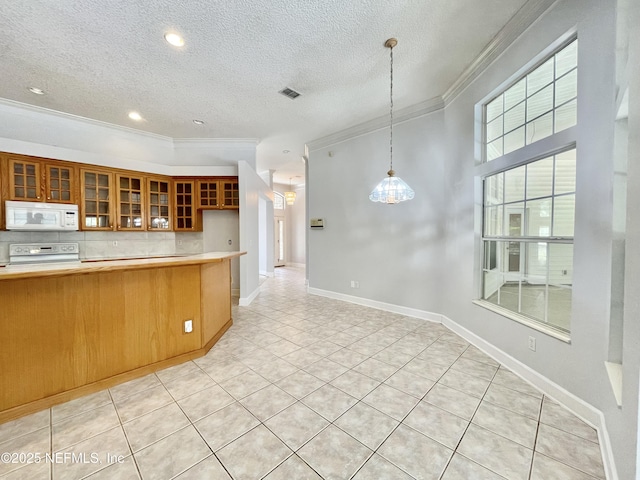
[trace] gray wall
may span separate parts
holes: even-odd
[[[442,311],[441,278],[448,266],[442,261],[445,243],[443,211],[445,207],[444,166],[447,158],[444,140],[444,113],[440,111],[394,127],[394,169],[416,192],[414,200],[396,205],[388,205],[370,202],[367,196],[389,169],[389,133],[387,128],[310,153],[308,182],[309,218],[324,218],[324,229],[309,231],[309,278],[311,287],[434,312]],[[351,288],[351,280],[359,282],[359,289]]]
[[[622,409],[616,404],[604,364],[608,355],[609,316],[611,307],[613,142],[615,110],[616,1],[612,0],[562,0],[537,21],[444,110],[394,126],[394,169],[417,193],[413,201],[391,206],[370,203],[367,195],[388,169],[388,131],[378,131],[310,152],[308,185],[310,217],[325,217],[325,230],[309,232],[309,275],[310,287],[442,314],[603,413],[620,479],[635,479],[636,439],[638,431],[638,402],[639,346],[637,339],[625,340],[623,361],[625,374]],[[475,106],[508,80],[557,39],[575,30],[579,37],[578,125],[574,130],[578,153],[572,332],[570,345],[471,303],[478,296],[476,276],[480,227],[480,180],[476,161]],[[626,268],[638,272],[638,260],[627,251]],[[629,169],[629,192],[637,192],[639,179]],[[537,338],[537,353],[526,348],[529,334]],[[350,280],[360,281],[360,290],[350,288]],[[324,194],[330,184],[332,195]],[[624,330],[631,335],[638,329]]]

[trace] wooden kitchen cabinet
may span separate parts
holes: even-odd
[[[10,200],[78,204],[80,215],[80,229],[87,231],[202,231],[202,210],[239,209],[239,190],[237,177],[170,177],[126,170],[9,153],[0,152],[0,228],[4,227],[3,219],[4,201]]]
[[[40,160],[36,158],[16,155],[8,157],[9,185],[9,199],[23,201],[45,201],[55,203],[75,203],[76,199],[75,192],[75,168],[61,162]]]
[[[226,209],[239,209],[239,189],[237,177],[233,179],[224,179],[220,180],[221,188],[223,199],[222,203],[221,208]]]
[[[173,226],[175,231],[197,231],[199,227],[198,217],[196,205],[196,180],[174,180],[174,203],[175,207],[174,214],[174,222]]]
[[[80,173],[81,179],[81,200],[80,204],[81,226],[81,230],[114,230],[113,214],[114,210],[113,201],[113,174],[105,170],[96,170],[82,169]]]
[[[219,208],[220,199],[219,188],[219,181],[215,179],[202,179],[198,181],[198,198],[200,208]]]
[[[56,203],[75,203],[74,192],[74,185],[75,175],[74,168],[62,166],[55,164],[49,164],[45,163],[45,183],[46,201]]]
[[[163,179],[150,176],[147,180],[147,199],[148,203],[147,208],[147,230],[169,230],[171,227],[171,183],[169,179]]]
[[[117,230],[126,231],[144,231],[146,228],[144,205],[145,193],[143,176],[134,176],[126,174],[116,174],[116,187],[117,199],[116,206]]]
[[[205,209],[239,209],[239,195],[238,182],[237,178],[221,178],[215,179],[204,179],[198,180],[198,191],[199,207]]]
[[[9,183],[8,200],[31,201],[43,201],[43,195],[41,189],[41,163],[37,161],[30,161],[9,157],[8,163]]]

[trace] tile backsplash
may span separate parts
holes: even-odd
[[[0,231],[0,266],[9,262],[9,245],[16,243],[79,242],[80,256],[81,260],[92,260],[130,258],[154,256],[195,254],[203,252],[203,236],[201,232],[190,233],[174,232],[22,232]]]

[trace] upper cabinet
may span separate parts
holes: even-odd
[[[64,167],[45,163],[45,183],[46,201],[56,203],[75,203],[74,186],[75,175],[73,167]]]
[[[18,160],[10,157],[8,161],[9,179],[9,186],[8,199],[13,200],[38,201],[43,201],[41,189],[41,166],[39,162]]]
[[[198,187],[198,206],[201,208],[219,208],[219,201],[220,197],[219,190],[219,181],[215,179],[202,179],[197,181]]]
[[[8,161],[9,189],[8,198],[12,200],[29,201],[45,201],[55,203],[76,203],[75,180],[75,168],[61,162],[42,160],[33,157],[9,156]]]
[[[113,203],[113,175],[110,171],[89,169],[82,169],[80,174],[81,180],[81,201],[80,205],[81,223],[82,230],[114,230],[113,214],[114,210]]]
[[[3,223],[4,200],[10,200],[78,204],[80,215],[80,229],[86,231],[202,231],[202,210],[221,209],[239,209],[238,177],[170,177],[78,163],[0,152],[0,229]]]
[[[199,207],[203,209],[239,209],[239,195],[238,182],[237,178],[221,178],[217,179],[211,178],[198,180],[198,191]]]
[[[220,180],[222,195],[223,198],[221,208],[226,209],[239,209],[239,190],[238,181],[237,177],[232,179],[224,179]]]
[[[175,207],[174,216],[174,231],[197,231],[199,228],[197,214],[195,189],[196,181],[194,180],[174,179],[174,203]]]
[[[144,188],[144,177],[125,174],[116,174],[116,182],[117,204],[116,212],[117,224],[117,230],[128,231],[142,231],[146,229],[144,206],[145,193]]]
[[[147,215],[147,226],[148,230],[167,230],[171,229],[171,206],[170,202],[171,194],[171,184],[170,179],[166,179],[151,177],[147,179],[147,198],[148,202]]]

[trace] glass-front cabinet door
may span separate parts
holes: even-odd
[[[147,228],[150,230],[167,230],[171,228],[170,219],[170,182],[164,180],[153,178],[148,178],[148,209]]]
[[[9,159],[9,176],[10,184],[9,199],[13,200],[36,201],[42,201],[41,182],[41,164],[38,162],[31,162],[14,159]]]
[[[46,165],[46,185],[47,201],[55,203],[74,203],[73,186],[74,172],[72,167],[64,167],[52,165]]]
[[[199,206],[203,208],[214,208],[219,206],[219,181],[211,179],[213,180],[198,180],[199,202]]]
[[[192,231],[196,230],[196,218],[195,195],[195,181],[181,181],[174,181],[175,197],[175,214],[174,229],[177,231]]]
[[[220,190],[222,191],[223,199],[220,208],[227,209],[239,209],[239,194],[238,179],[224,179],[220,181]]]
[[[117,196],[117,229],[122,230],[141,231],[146,229],[145,221],[143,200],[144,198],[144,184],[142,176],[133,176],[116,174]]]
[[[113,182],[111,173],[91,170],[82,170],[81,173],[81,218],[83,230],[113,230],[113,220],[112,216],[113,212],[112,201],[110,194]]]

